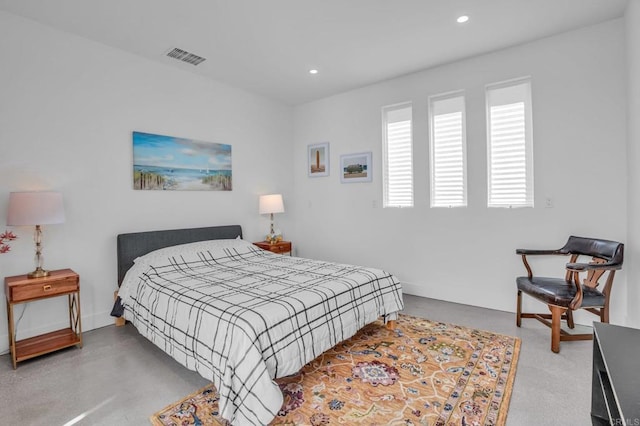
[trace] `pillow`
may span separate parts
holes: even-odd
[[[135,259],[133,263],[137,264],[142,263],[151,265],[175,256],[186,256],[204,251],[209,251],[221,249],[236,248],[236,249],[250,247],[254,246],[251,243],[238,237],[234,239],[226,239],[208,240],[172,246],[159,249],[148,253]]]

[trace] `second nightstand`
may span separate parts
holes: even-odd
[[[50,276],[30,279],[25,275],[5,277],[5,289],[8,319],[9,342],[12,362],[15,370],[18,362],[74,345],[82,347],[82,338],[80,314],[80,299],[79,276],[70,269],[50,271]],[[14,305],[64,295],[68,296],[70,327],[37,336],[17,341],[13,313]]]
[[[254,242],[253,244],[265,250],[272,251],[270,252],[281,254],[290,253],[288,254],[292,255],[292,243],[288,241],[282,241],[272,244],[267,241],[262,241],[260,242]]]

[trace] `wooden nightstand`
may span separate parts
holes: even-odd
[[[30,279],[25,275],[5,277],[5,289],[8,319],[9,346],[14,370],[17,366],[17,363],[44,354],[75,345],[82,348],[79,275],[70,269],[51,271],[48,277]],[[63,295],[68,295],[70,327],[21,340],[16,341],[13,311],[14,305]]]
[[[288,241],[282,241],[272,244],[267,241],[262,241],[258,242],[254,242],[253,244],[265,250],[272,251],[270,252],[281,254],[287,253],[292,254],[292,243]]]

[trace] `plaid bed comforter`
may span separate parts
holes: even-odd
[[[268,424],[281,408],[283,398],[279,388],[272,379],[296,373],[299,369],[325,351],[355,334],[360,328],[382,316],[392,320],[403,307],[401,287],[395,277],[381,270],[279,255],[264,251],[243,240],[216,240],[163,249],[139,258],[127,274],[119,292],[126,319],[132,322],[139,332],[184,366],[213,381],[220,394],[220,415],[234,424]]]

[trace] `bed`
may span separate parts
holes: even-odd
[[[388,321],[395,320],[403,305],[401,286],[395,277],[381,270],[280,255],[263,250],[242,239],[241,226],[229,226],[122,234],[118,236],[118,280],[120,287],[113,314],[131,322],[140,333],[181,364],[213,382],[219,393],[220,416],[236,424],[267,424],[275,417],[283,402],[282,392],[272,379],[294,374],[320,354],[353,335],[361,328],[381,317]]]

